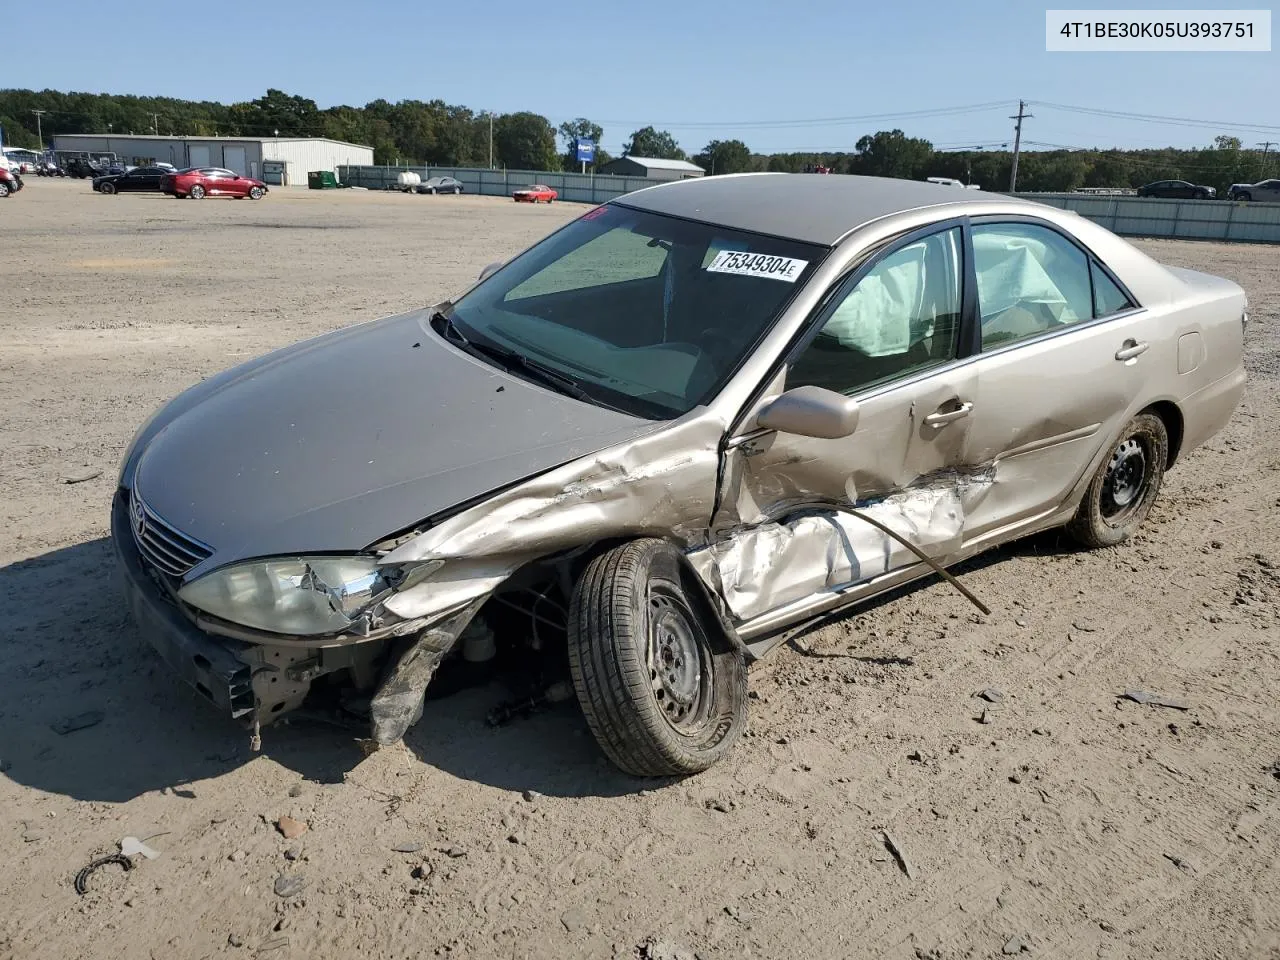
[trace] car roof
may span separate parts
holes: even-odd
[[[830,246],[856,228],[874,220],[915,209],[943,205],[959,208],[946,212],[946,216],[960,215],[965,207],[977,207],[990,200],[950,186],[918,181],[847,175],[764,173],[727,175],[682,180],[638,190],[612,202],[628,207],[701,221],[725,227]],[[1038,209],[1039,205],[1011,198],[1000,199]]]

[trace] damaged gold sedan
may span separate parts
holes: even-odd
[[[450,670],[515,659],[544,685],[565,670],[600,746],[621,769],[644,776],[702,771],[731,749],[745,722],[747,663],[768,653],[792,629],[1020,535],[1059,526],[1090,548],[1123,542],[1148,515],[1166,469],[1226,425],[1243,391],[1244,293],[1228,280],[1162,266],[1092,222],[1039,204],[898,180],[781,175],[721,176],[640,190],[591,211],[482,278],[456,301],[344,329],[282,350],[191,387],[144,424],[124,458],[111,523],[128,602],[147,640],[199,693],[254,732],[312,698],[331,694],[366,717],[379,744],[401,739]]]

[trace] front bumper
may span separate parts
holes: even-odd
[[[181,678],[221,711],[235,719],[253,721],[257,705],[250,666],[239,654],[251,644],[214,637],[196,628],[154,580],[145,568],[131,531],[126,496],[118,489],[113,501],[111,519],[111,540],[117,559],[117,573],[125,598],[142,637]]]

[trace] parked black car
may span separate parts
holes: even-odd
[[[107,175],[110,171],[104,166],[99,166],[88,160],[79,157],[68,159],[65,167],[68,176],[80,179],[95,178]]]
[[[461,194],[464,188],[462,183],[453,177],[443,176],[429,178],[415,187],[415,191],[419,194]]]
[[[1211,186],[1197,185],[1182,180],[1164,180],[1151,183],[1138,188],[1136,196],[1143,197],[1180,199],[1215,199],[1217,190]]]
[[[135,167],[124,173],[118,173],[95,177],[93,184],[94,189],[105,194],[114,194],[120,192],[161,192],[161,182],[163,177],[174,172],[171,168],[156,166]]]

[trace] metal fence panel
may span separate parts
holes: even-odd
[[[1075,212],[1121,235],[1130,236],[1251,242],[1280,243],[1280,204],[1226,201],[1175,200],[1121,196],[1105,197],[1076,194],[1018,194],[1025,198]]]
[[[668,181],[638,177],[518,170],[497,170],[484,168],[353,166],[343,166],[338,169],[339,180],[349,185],[379,190],[395,188],[400,173],[407,172],[417,173],[423,180],[438,176],[449,176],[458,179],[464,185],[464,192],[489,196],[510,196],[512,191],[538,183],[546,185],[557,191],[560,199],[565,201],[597,204],[639,189]]]

